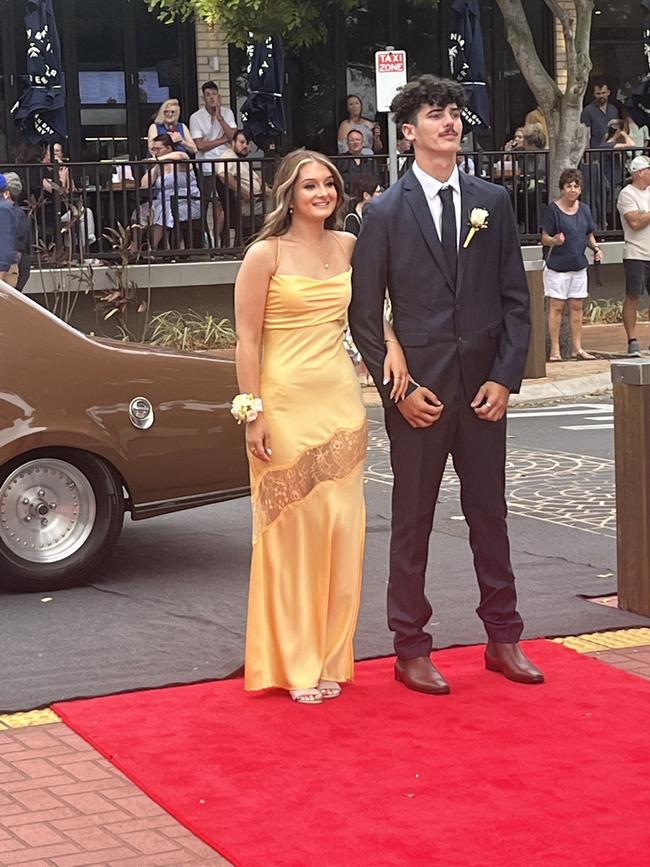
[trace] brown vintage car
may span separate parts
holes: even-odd
[[[230,400],[237,390],[233,361],[200,354],[87,337],[0,281],[0,585],[9,590],[40,591],[69,587],[88,579],[117,542],[126,510],[134,520],[248,495],[248,476],[242,432],[229,413]]]

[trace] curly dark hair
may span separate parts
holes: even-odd
[[[584,181],[582,172],[578,169],[574,168],[567,168],[560,174],[558,186],[561,192],[563,190],[564,186],[574,181],[581,189],[584,187]]]
[[[399,130],[404,123],[416,124],[417,114],[422,105],[435,105],[443,108],[454,103],[461,110],[466,104],[467,100],[463,86],[453,81],[426,74],[407,83],[394,98],[389,109],[395,114],[395,122]]]

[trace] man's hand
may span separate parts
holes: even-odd
[[[507,409],[510,391],[507,387],[493,381],[486,381],[479,389],[475,397],[470,405],[474,410],[477,417],[486,421],[497,422],[503,417]]]
[[[435,394],[427,388],[420,386],[402,400],[397,403],[397,407],[402,415],[413,428],[424,428],[429,427],[439,419],[444,407]]]

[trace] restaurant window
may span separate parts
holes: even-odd
[[[624,102],[646,76],[648,71],[648,66],[644,56],[643,35],[646,12],[637,0],[597,0],[592,23],[591,56],[593,65],[590,84],[585,99],[588,103],[592,97],[592,81],[601,77],[607,81],[613,96]]]
[[[76,44],[78,66],[77,71],[77,80],[82,141],[82,155],[84,159],[99,159],[128,155],[129,151],[127,119],[127,107],[123,20],[120,7],[122,2],[108,4],[103,0],[75,0]]]

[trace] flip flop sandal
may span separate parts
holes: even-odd
[[[579,352],[572,356],[572,360],[581,361],[597,360],[596,357],[584,350],[580,350]]]
[[[317,705],[321,704],[323,700],[323,696],[317,688],[306,690],[290,690],[289,693],[292,700],[297,703],[307,705]]]
[[[555,363],[562,362],[563,360],[561,356],[550,356],[548,360],[550,364],[551,363]]]

